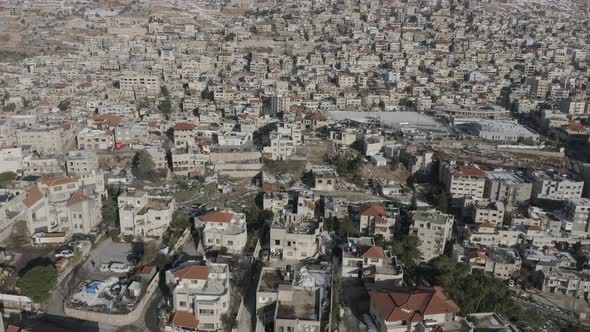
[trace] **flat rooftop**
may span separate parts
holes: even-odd
[[[276,319],[295,319],[313,321],[318,321],[320,318],[320,297],[319,288],[311,290],[297,289],[291,289],[293,293],[291,301],[279,301],[277,309]]]
[[[260,279],[258,287],[258,291],[263,292],[274,292],[278,291],[279,285],[289,285],[291,281],[285,280],[283,273],[280,269],[266,269],[266,268],[262,270]]]
[[[487,171],[487,178],[493,181],[497,181],[510,184],[517,184],[530,183],[524,176],[520,174],[507,171]]]

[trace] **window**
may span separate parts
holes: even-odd
[[[209,316],[211,316],[215,314],[215,311],[212,309],[200,309],[199,312],[200,315]]]
[[[186,307],[186,302],[184,301],[179,301],[179,307],[184,307],[182,308]]]
[[[275,240],[275,245],[280,245],[280,240]]]

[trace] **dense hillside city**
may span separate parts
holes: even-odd
[[[335,332],[590,332],[590,1],[581,0],[0,0],[0,332],[135,331]]]

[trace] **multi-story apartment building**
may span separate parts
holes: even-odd
[[[319,249],[318,240],[320,232],[319,224],[315,221],[301,218],[296,215],[288,213],[276,215],[271,226],[270,237],[270,250],[272,255],[276,256],[282,260],[302,260],[315,255]]]
[[[399,217],[399,209],[387,209],[383,206],[379,205],[365,205],[360,207],[359,216],[359,232],[368,236],[373,236],[380,235],[384,239],[388,240],[392,238],[394,234],[394,229],[396,221]]]
[[[5,172],[11,172],[16,173],[18,171],[23,169],[23,161],[24,155],[22,150],[19,146],[18,148],[6,148],[0,149],[0,173]]]
[[[501,246],[510,247],[520,243],[524,235],[523,231],[519,228],[499,227],[492,224],[483,223],[473,227],[465,227],[465,236],[466,242],[472,245],[489,246]]]
[[[163,148],[147,148],[146,147],[145,152],[149,154],[154,164],[154,169],[159,170],[168,170],[168,162],[166,154],[166,150]]]
[[[347,72],[338,72],[336,76],[337,80],[337,83],[340,88],[349,88],[354,86],[355,84],[355,78],[351,73]]]
[[[166,272],[166,282],[172,292],[172,303],[175,312],[171,324],[174,332],[197,331],[218,331],[222,329],[221,316],[229,311],[231,293],[229,265],[225,264],[210,263],[204,264],[193,261],[188,261]]]
[[[489,202],[487,201],[477,201],[472,204],[473,218],[476,224],[485,223],[496,225],[500,225],[503,223],[505,210],[504,204],[502,202],[494,201]]]
[[[403,278],[403,270],[396,257],[391,255],[388,251],[379,246],[375,246],[373,237],[349,238],[347,246],[343,248],[342,255],[342,276],[347,277],[360,278],[375,281],[392,280],[401,285]]]
[[[23,203],[25,207],[24,216],[30,234],[41,232],[63,232],[67,234],[79,233],[88,234],[91,229],[99,224],[102,220],[101,210],[102,206],[100,194],[93,192],[85,192],[90,190],[84,186],[80,179],[68,177],[61,177],[57,178],[43,178],[33,185]]]
[[[422,255],[421,260],[424,261],[428,261],[443,254],[446,242],[451,239],[453,224],[454,220],[452,215],[445,214],[435,210],[429,210],[425,211],[417,211],[413,214],[412,219],[411,234],[417,236],[420,241],[420,250]]]
[[[590,292],[590,274],[576,270],[560,269],[556,269],[556,270],[544,272],[544,278],[542,287],[542,291],[556,294],[560,294],[587,299]]]
[[[276,96],[272,96],[271,99],[271,110],[273,114],[282,113],[288,112],[290,108],[291,103],[291,99],[287,96],[278,95]]]
[[[72,151],[69,151],[66,156],[66,171],[69,176],[73,176],[91,174],[98,170],[98,161],[97,156],[95,151],[91,150],[76,150]]]
[[[113,132],[109,130],[100,130],[96,129],[84,128],[78,133],[77,137],[78,149],[91,150],[108,150],[114,148],[114,139]]]
[[[158,77],[154,75],[149,75],[135,74],[130,73],[120,77],[119,82],[119,86],[121,90],[127,93],[135,93],[144,92],[150,95],[157,95],[160,91],[160,81]]]
[[[37,176],[41,175],[42,176],[53,176],[62,174],[62,164],[58,159],[57,155],[42,155],[35,152],[29,155],[28,155],[23,158],[23,165],[22,174],[25,176],[32,175]]]
[[[565,220],[572,223],[571,234],[575,236],[582,236],[590,232],[590,198],[578,198],[576,199],[569,199],[565,201],[563,212]]]
[[[434,153],[433,151],[419,148],[415,145],[410,145],[405,148],[400,150],[399,157],[401,163],[413,174],[419,171],[422,171],[428,173],[430,172],[433,160],[432,160]]]
[[[263,210],[271,210],[275,215],[287,208],[291,200],[289,192],[274,192],[270,191],[263,194]]]
[[[566,174],[555,171],[547,170],[548,171],[543,170],[539,171],[534,171],[530,173],[530,178],[533,183],[533,187],[532,190],[534,198],[539,199],[557,200],[576,199],[581,197],[582,195],[584,185],[584,181],[578,180],[576,178],[570,177]]]
[[[174,141],[175,147],[180,148],[184,148],[193,147],[197,145],[196,136],[197,138],[197,130],[198,126],[192,123],[188,123],[182,122],[184,123],[177,123],[174,128]]]
[[[209,155],[197,148],[191,148],[187,149],[183,148],[175,148],[171,150],[172,168],[172,172],[178,176],[195,176],[204,174],[206,166],[209,163],[210,159]]]
[[[172,217],[176,207],[175,199],[170,196],[152,196],[143,191],[128,191],[118,196],[118,206],[121,236],[131,236],[139,238],[143,238],[147,236],[154,237],[161,237],[164,233],[172,220]]]
[[[491,274],[496,278],[506,280],[519,273],[521,268],[522,262],[520,256],[516,250],[505,248],[494,248],[492,252],[487,256],[484,268],[484,271]]]
[[[486,173],[474,165],[463,166],[453,163],[441,162],[441,169],[440,171],[441,181],[447,192],[451,194],[453,198],[463,198],[480,199],[484,197],[484,193]]]
[[[195,217],[195,228],[201,229],[203,245],[208,248],[216,248],[225,247],[231,253],[241,253],[247,242],[246,215],[243,213],[238,213],[231,211],[223,211],[221,212],[213,212],[200,216]]]
[[[264,157],[273,160],[283,160],[287,159],[291,156],[296,152],[296,145],[292,138],[277,132],[271,132],[270,135],[270,140],[269,145],[264,147],[262,152]]]
[[[67,136],[63,126],[46,126],[48,127],[22,128],[17,129],[16,134],[17,145],[21,147],[30,146],[32,150],[42,153],[49,154],[62,154],[66,152],[69,144]]]
[[[500,171],[489,171],[486,176],[485,183],[485,197],[496,201],[500,201],[507,205],[509,204],[516,206],[527,202],[530,200],[532,192],[532,183],[522,175],[513,172],[498,170]]]

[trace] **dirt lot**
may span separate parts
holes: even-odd
[[[238,212],[251,205],[254,201],[255,197],[258,192],[258,188],[252,185],[250,179],[228,179],[220,178],[219,182],[231,189],[230,192],[222,193],[217,187],[217,182],[206,183],[187,190],[178,191],[174,194],[179,206],[187,206],[197,207],[202,205],[206,208],[232,209]]]
[[[361,169],[361,176],[366,180],[371,179],[388,180],[393,180],[403,185],[407,184],[407,179],[411,176],[410,172],[401,164],[396,170],[392,170],[390,166],[375,166],[369,163],[368,163],[363,167]]]
[[[326,154],[333,149],[333,142],[325,140],[321,140],[317,138],[311,138],[305,137],[306,140],[302,147],[299,148],[297,155],[306,157],[308,162],[314,164],[328,164],[325,159]]]

